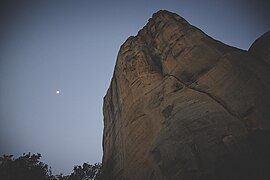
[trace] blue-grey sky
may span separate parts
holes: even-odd
[[[247,49],[255,39],[270,29],[270,13],[267,1],[258,0],[254,1],[248,0],[149,0],[123,1],[85,0],[51,0],[21,1],[1,1],[0,8],[0,154],[13,154],[19,157],[23,152],[42,153],[42,161],[51,165],[54,173],[70,173],[74,166],[86,162],[92,163],[101,161],[102,155],[102,139],[103,121],[102,108],[103,98],[109,85],[120,45],[131,35],[135,35],[147,22],[153,13],[161,9],[165,9],[179,14],[192,24],[198,27],[212,37],[230,45],[243,49]],[[61,94],[55,94],[58,89]]]

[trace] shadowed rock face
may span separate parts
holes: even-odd
[[[266,33],[256,40],[252,45],[249,50],[249,51],[253,53],[266,62],[270,65],[270,31]]]
[[[104,174],[104,179],[157,180],[210,180],[269,179],[270,128],[270,80],[269,33],[255,42],[250,51],[246,51],[231,47],[213,39],[176,14],[165,11],[159,11],[152,17],[144,28],[134,37],[129,37],[120,49],[111,83],[104,100],[103,110],[104,114],[103,156]]]

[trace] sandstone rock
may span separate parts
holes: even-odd
[[[134,37],[129,37],[120,49],[111,83],[104,100],[103,113],[104,111],[103,163],[104,179],[118,179],[141,180],[146,179],[165,180],[169,179],[182,180],[201,180],[262,179],[269,176],[268,169],[269,165],[270,121],[270,80],[269,41],[259,40],[253,45],[250,52],[231,47],[211,38],[178,15],[165,11],[156,12],[144,28]],[[266,53],[261,56],[261,52]]]
[[[249,52],[254,53],[257,57],[261,58],[266,62],[269,64],[270,64],[270,32],[268,32],[266,33],[256,40],[252,45],[249,50]]]

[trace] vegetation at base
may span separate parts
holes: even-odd
[[[64,174],[56,175],[52,175],[51,167],[48,167],[48,165],[40,161],[41,155],[40,153],[34,154],[28,153],[21,156],[15,159],[12,155],[3,155],[0,159],[0,179],[7,180],[100,180],[101,175],[101,171],[102,165],[99,163],[92,165],[85,163],[81,166],[80,165],[74,166],[72,173],[69,175],[62,175]]]

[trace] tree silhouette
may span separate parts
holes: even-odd
[[[101,171],[101,167],[103,166],[99,163],[97,163],[93,165],[87,164],[89,163],[83,163],[83,165],[81,166],[74,166],[73,172],[71,174],[68,179],[69,180],[96,180],[100,179]]]
[[[26,179],[33,180],[31,179],[48,180],[53,179],[53,177],[49,168],[48,169],[48,165],[44,163],[39,161],[41,157],[41,154],[37,153],[38,154],[33,154],[29,153],[24,155],[16,159],[13,158],[13,155],[5,155],[2,157],[0,157],[0,179],[11,180],[17,180]]]
[[[13,155],[3,155],[3,157],[0,157],[0,179],[7,180],[45,180],[101,180],[101,171],[102,165],[99,163],[92,165],[85,163],[81,166],[80,165],[74,166],[73,171],[70,175],[65,176],[62,174],[56,175],[52,175],[51,168],[48,168],[48,165],[40,161],[41,155],[40,153],[35,154],[27,153],[29,154],[24,154],[20,157],[16,159],[13,158]]]

